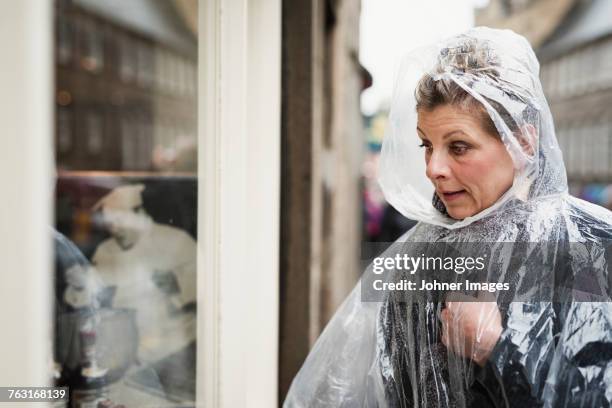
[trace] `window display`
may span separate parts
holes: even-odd
[[[58,376],[56,384],[70,387],[70,407],[108,406],[149,407],[193,406],[195,399],[196,365],[197,271],[197,205],[196,76],[184,76],[184,72],[197,72],[197,33],[190,30],[172,3],[144,2],[133,3],[75,0],[56,2],[56,135],[55,142],[57,177],[55,189],[55,316],[54,355]],[[167,83],[181,84],[184,92],[170,93],[160,87],[157,78],[169,76]],[[167,69],[157,55],[165,55],[168,61],[181,61],[181,69]],[[197,2],[190,3],[196,12]]]

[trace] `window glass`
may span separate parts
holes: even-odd
[[[198,300],[196,295],[197,189],[197,33],[191,30],[182,16],[197,13],[197,0],[176,2],[129,1],[55,0],[55,70],[56,74],[55,135],[56,170],[54,243],[55,251],[55,306],[54,355],[57,385],[70,387],[70,407],[97,407],[102,402],[129,407],[168,407],[193,406],[195,398],[196,324]]]

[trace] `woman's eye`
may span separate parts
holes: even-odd
[[[459,144],[457,145],[453,145],[451,146],[451,150],[454,154],[461,155],[465,153],[466,153],[469,148],[467,145]]]
[[[432,149],[430,148],[432,147],[428,144],[422,143],[418,146],[422,148],[424,148],[422,147],[426,148],[426,150]]]

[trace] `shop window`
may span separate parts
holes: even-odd
[[[57,154],[66,154],[70,152],[73,146],[73,131],[74,127],[73,122],[73,115],[71,109],[66,107],[59,107],[57,114]]]
[[[197,100],[183,92],[170,95],[162,90],[160,73],[176,81],[175,73],[165,69],[159,55],[183,55],[182,90],[187,88],[186,64],[191,64],[195,76],[197,61],[197,35],[163,2],[140,2],[142,15],[132,19],[128,12],[138,12],[138,7],[125,9],[124,19],[114,19],[117,9],[97,13],[74,2],[62,1],[56,12],[56,127],[55,143],[57,178],[55,194],[55,315],[53,352],[57,373],[56,384],[70,388],[70,406],[98,406],[106,400],[129,407],[174,407],[195,405],[196,324],[198,299],[196,295],[197,189],[197,154],[192,154],[179,170],[176,157],[162,166],[154,165],[157,145],[177,149],[177,134],[190,153],[197,152],[197,139],[185,135],[195,135]],[[99,8],[109,7],[120,8],[131,2],[100,2]],[[178,37],[183,46],[179,51],[170,46]],[[169,38],[153,37],[151,32],[168,33]],[[143,22],[164,27],[142,27]]]
[[[85,19],[80,22],[79,39],[81,43],[80,62],[82,68],[87,71],[94,73],[99,73],[103,69],[104,61],[104,38],[102,28],[94,20]]]
[[[94,156],[102,153],[103,145],[103,135],[104,131],[102,118],[100,112],[93,110],[87,113],[85,120],[85,134],[87,142],[87,153]]]
[[[74,39],[74,28],[70,19],[69,16],[63,15],[56,20],[57,28],[57,35],[56,56],[58,64],[65,65],[71,63],[73,57]]]

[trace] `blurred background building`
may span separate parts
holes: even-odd
[[[474,7],[484,2],[476,0],[458,0],[454,1],[440,0],[413,2],[390,0],[364,0],[361,21],[361,61],[372,73],[374,85],[363,92],[361,99],[361,107],[365,129],[364,146],[365,153],[362,171],[363,230],[362,237],[364,245],[369,242],[382,243],[371,247],[380,248],[394,241],[416,223],[406,218],[386,202],[378,183],[378,162],[386,128],[394,82],[395,71],[402,58],[411,50],[468,29],[474,22]],[[422,160],[421,152],[415,151],[413,156],[406,160]]]
[[[605,0],[563,0],[559,1],[539,0],[492,0],[486,8],[477,11],[476,18],[477,24],[501,28],[510,28],[526,36],[534,48],[541,64],[540,76],[555,122],[557,136],[563,152],[570,186],[570,193],[584,199],[612,209],[612,18],[612,2]]]
[[[131,171],[167,170],[196,171],[197,44],[195,28],[181,14],[181,3],[162,0],[97,1],[86,0],[57,0],[55,4],[56,14],[56,77],[57,85],[56,146],[58,169],[63,170],[116,170]]]

